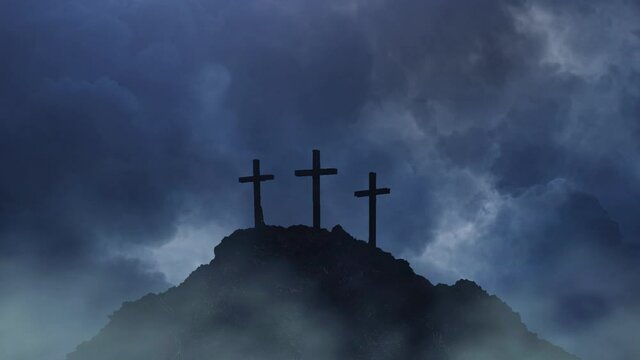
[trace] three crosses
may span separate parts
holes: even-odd
[[[316,230],[321,228],[320,221],[320,176],[329,175],[335,175],[339,172],[334,168],[321,168],[320,155],[320,150],[313,150],[312,161],[312,168],[305,170],[297,170],[293,173],[298,177],[312,177],[313,221],[313,226]],[[353,194],[357,197],[369,197],[369,243],[372,247],[376,247],[376,199],[378,195],[390,194],[390,188],[377,188],[376,179],[376,173],[370,171],[369,176],[369,187],[367,190],[357,191]],[[260,173],[260,161],[256,159],[253,162],[253,175],[239,178],[239,183],[253,183],[254,189],[254,219],[256,228],[265,226],[263,213],[261,205],[261,182],[273,180],[275,175],[264,175]]]

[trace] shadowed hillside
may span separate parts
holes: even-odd
[[[91,341],[81,344],[76,351],[68,356],[68,360],[217,359],[420,359],[484,360],[519,359],[561,360],[576,359],[528,331],[517,314],[495,296],[490,296],[472,281],[461,280],[452,286],[435,285],[414,273],[407,262],[352,238],[338,226],[330,232],[302,226],[286,228],[268,226],[261,229],[238,230],[216,247],[214,261],[195,270],[180,286],[158,295],[148,295],[137,301],[125,303],[111,318],[110,323]]]

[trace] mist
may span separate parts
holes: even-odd
[[[339,175],[323,181],[323,226],[341,225],[358,238],[366,238],[366,203],[353,198],[353,191],[365,187],[368,171],[377,171],[380,185],[392,188],[392,195],[379,200],[379,247],[409,260],[415,270],[435,283],[471,279],[506,301],[536,333],[587,360],[640,358],[640,349],[630,334],[638,333],[638,265],[640,222],[639,148],[640,4],[636,1],[382,1],[328,1],[126,0],[96,1],[9,0],[0,5],[0,165],[0,357],[15,359],[61,359],[79,343],[94,336],[121,303],[177,285],[200,264],[208,262],[221,238],[235,229],[251,226],[251,189],[236,182],[250,172],[251,158],[261,158],[263,168],[277,178],[262,189],[267,224],[308,224],[311,220],[310,183],[293,175],[293,170],[310,166],[312,148],[322,149],[323,165],[339,168]]]

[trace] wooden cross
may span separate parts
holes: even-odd
[[[240,177],[239,180],[240,183],[247,183],[252,182],[254,189],[254,214],[255,226],[256,228],[261,227],[265,224],[264,219],[263,213],[261,205],[261,182],[275,179],[273,175],[260,175],[260,161],[257,159],[253,159],[253,176]]]
[[[375,248],[376,246],[376,200],[378,195],[390,194],[390,188],[376,188],[376,173],[370,171],[369,176],[369,189],[367,190],[357,191],[354,193],[355,197],[369,197],[369,245]]]
[[[313,227],[320,230],[320,176],[327,175],[335,175],[339,172],[334,168],[330,168],[322,169],[320,162],[320,150],[313,150],[313,165],[311,170],[296,170],[294,175],[299,177],[306,176],[312,176],[313,196]]]

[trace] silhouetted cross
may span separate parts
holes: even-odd
[[[330,168],[322,169],[320,162],[320,150],[313,150],[313,165],[311,170],[296,170],[294,175],[299,177],[306,176],[312,176],[313,196],[313,227],[320,230],[320,176],[327,175],[335,175],[339,172],[334,168]]]
[[[264,225],[264,218],[262,209],[261,204],[261,182],[275,179],[273,175],[260,175],[260,161],[254,158],[253,163],[253,176],[242,177],[238,178],[240,183],[245,183],[252,182],[254,187],[254,214],[255,226],[256,228],[260,227]]]
[[[367,190],[357,191],[353,194],[357,197],[369,197],[369,243],[372,247],[376,247],[376,201],[378,195],[390,194],[390,188],[376,188],[376,173],[370,171],[369,176],[369,189]]]

